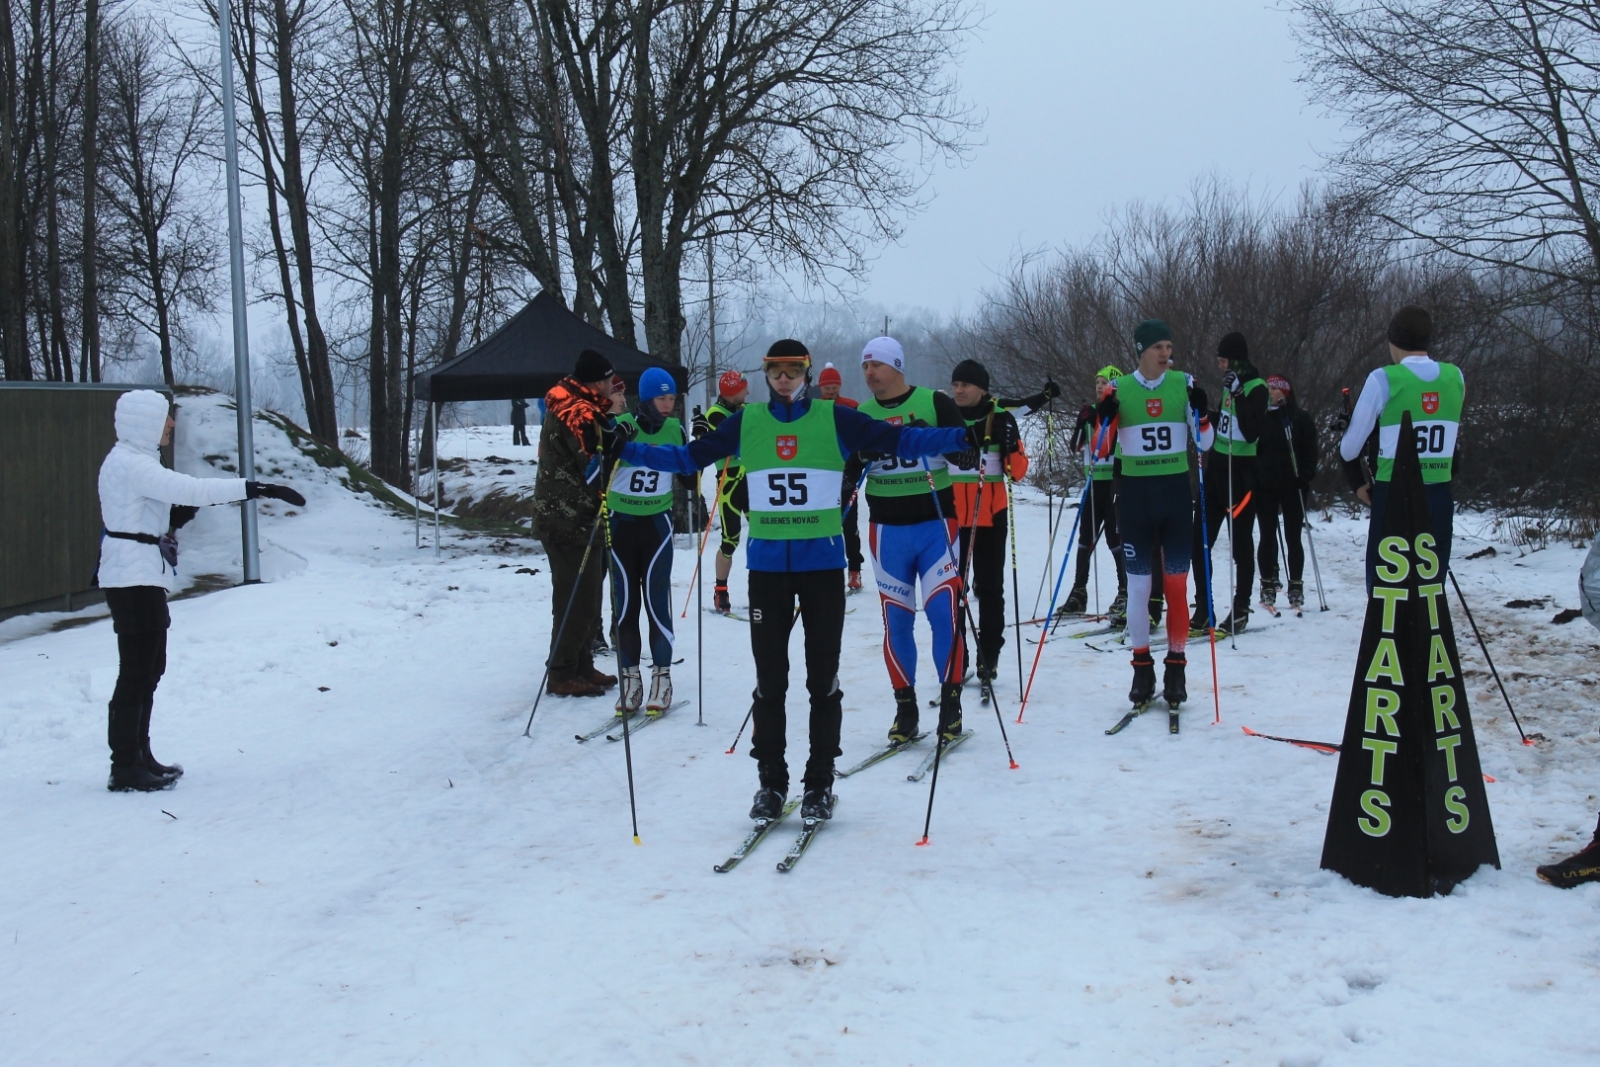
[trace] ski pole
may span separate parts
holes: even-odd
[[[1212,580],[1209,535],[1209,524],[1206,499],[1203,453],[1198,456],[1197,468],[1202,523],[1204,570],[1206,582],[1206,599],[1209,643],[1213,675],[1214,707],[1215,711],[1214,724],[1220,724],[1220,690],[1216,654],[1214,606],[1210,593]],[[1199,452],[1201,431],[1200,414],[1191,407],[1195,423],[1195,441],[1197,452]]]
[[[607,516],[606,499],[602,493],[599,512],[593,525],[577,573],[573,588],[552,641],[550,650],[545,663],[545,669],[524,732],[524,737],[529,737],[533,720],[548,683],[551,661],[565,631],[572,607],[589,561],[597,532]]]
[[[1231,432],[1235,416],[1231,411],[1224,416],[1228,420],[1230,445],[1227,462],[1228,481],[1227,494],[1227,517],[1230,563],[1229,567],[1230,579],[1230,617],[1232,624],[1229,629],[1230,648],[1237,650],[1236,635],[1240,621],[1237,617],[1237,603],[1236,580],[1237,563],[1234,535],[1234,509],[1233,450]],[[1208,545],[1206,553],[1208,572],[1210,567],[1210,550]]]
[[[705,528],[702,533],[695,567],[690,580],[691,586],[698,586],[700,579],[704,550],[709,539],[710,525],[708,512]],[[727,469],[725,465],[719,473],[716,495],[720,509],[722,491],[727,474]],[[689,598],[687,593],[685,603],[680,619],[686,617]]]
[[[1324,612],[1329,610],[1325,596],[1316,555],[1311,521],[1306,501],[1304,489],[1299,487],[1300,473],[1290,423],[1285,420],[1284,429],[1289,448],[1291,463],[1297,486],[1297,491],[1302,509],[1302,521],[1306,534],[1319,598],[1320,610]],[[1285,528],[1285,537],[1287,540],[1287,533]]]
[[[642,844],[638,830],[634,779],[631,758],[630,722],[633,713],[630,708],[626,713],[621,715],[623,728],[623,737],[629,797],[630,814],[632,822],[633,843],[637,846]],[[608,522],[605,523],[607,558],[615,559],[612,544],[611,530]],[[611,582],[613,598],[613,618],[619,614],[617,600],[617,583],[614,575]],[[619,662],[622,654],[619,646],[618,652]],[[602,514],[605,510],[603,501]]]
[[[1449,575],[1460,603],[1483,653],[1487,663],[1524,745],[1531,746],[1535,744],[1535,740],[1542,740],[1543,736],[1537,733],[1530,736],[1524,732],[1501,679],[1491,657],[1485,641],[1466,602],[1460,586],[1452,568]]]
[[[698,574],[692,580],[696,590],[697,606],[697,726],[705,726],[703,717],[704,695],[703,670],[703,623],[704,619],[703,600],[703,582],[698,581]],[[700,486],[700,477],[697,472],[695,501],[701,514],[705,527],[704,533],[709,533],[710,517],[699,492]]]
[[[753,703],[740,727],[733,742],[727,750],[725,750],[725,754],[734,754],[735,751],[745,729],[748,725],[753,714]]]
[[[1039,643],[1019,708],[1018,723],[1023,722],[1023,717],[1048,633],[1051,631],[1050,623],[1054,615],[1060,588],[1072,552],[1072,548],[1084,509],[1084,501],[1081,500],[1067,544],[1062,564],[1052,591],[1052,598],[1041,628]],[[1096,440],[1095,449],[1098,453],[1110,424],[1108,419]],[[1085,500],[1092,489],[1092,480],[1086,483],[1084,493]]]
[[[1022,643],[1020,609],[1020,596],[1018,588],[1018,572],[1015,509],[1015,498],[1016,488],[1007,468],[1005,473],[1008,490],[1007,509],[1011,555],[1014,617],[1016,621],[1014,642],[1016,654],[1019,688],[1019,702],[1023,694]]]

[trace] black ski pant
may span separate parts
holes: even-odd
[[[525,422],[513,422],[513,446],[528,446],[529,444]]]
[[[1094,550],[1102,533],[1112,554],[1116,569],[1118,592],[1126,592],[1126,575],[1123,567],[1120,538],[1118,534],[1113,483],[1111,479],[1093,480],[1085,513],[1079,518],[1080,528],[1074,588],[1087,586]]]
[[[835,760],[840,754],[842,699],[838,678],[846,593],[842,570],[793,572],[749,571],[748,575],[751,644],[758,683],[753,695],[751,756],[758,761],[761,785],[788,793],[789,776],[786,758],[786,697],[789,685],[789,644],[798,601],[798,620],[804,628],[806,686],[810,699],[809,739],[811,748],[803,779],[805,790],[831,788]]]
[[[670,512],[644,517],[612,513],[610,542],[612,609],[619,666],[636,667],[641,664],[642,644],[639,623],[642,608],[648,620],[652,666],[658,668],[671,666],[674,635],[670,603],[673,544]]]
[[[1262,581],[1278,584],[1280,578],[1278,563],[1279,556],[1278,519],[1281,511],[1283,527],[1283,550],[1287,556],[1288,580],[1297,582],[1303,579],[1305,556],[1302,533],[1305,522],[1302,497],[1297,489],[1281,490],[1258,488],[1255,503],[1261,540],[1258,555],[1258,560]]]
[[[155,691],[166,668],[167,632],[170,622],[165,589],[151,585],[105,589],[105,598],[111,614],[119,652],[119,674],[108,708],[108,740],[112,766],[129,767],[145,763],[149,745],[149,726]]]
[[[585,545],[543,541],[552,580],[552,621],[549,672],[551,681],[588,680],[593,670],[593,644],[600,621],[602,581],[606,569],[604,534],[597,531],[594,537],[595,543],[584,564]]]
[[[1450,482],[1424,484],[1429,514],[1429,528],[1435,540],[1435,550],[1439,557],[1441,569],[1441,582],[1443,572],[1449,569],[1453,536],[1453,490]],[[1372,504],[1366,558],[1366,582],[1369,597],[1374,586],[1378,561],[1377,548],[1382,537],[1391,482],[1376,482],[1372,490]]]
[[[959,532],[960,565],[962,574],[970,577],[962,586],[978,599],[977,641],[978,647],[977,665],[980,676],[995,669],[1005,641],[1006,619],[1005,588],[1005,569],[1007,557],[1007,512],[994,513],[992,526],[962,527]],[[958,605],[958,630],[962,643],[962,663],[970,662],[967,629],[971,624],[966,611],[971,596]]]
[[[1196,607],[1203,610],[1210,592],[1206,582],[1207,562],[1211,561],[1212,588],[1219,590],[1227,589],[1227,575],[1218,573],[1206,547],[1214,546],[1227,527],[1230,476],[1228,455],[1213,451],[1206,454],[1204,485],[1206,504],[1205,526],[1196,518],[1192,548],[1193,570],[1196,588]],[[1235,571],[1233,614],[1248,614],[1255,574],[1254,528],[1255,524],[1255,458],[1233,456],[1231,474],[1232,492],[1231,496],[1233,552]],[[1218,602],[1213,594],[1211,603],[1219,615]]]

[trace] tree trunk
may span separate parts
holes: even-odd
[[[100,27],[99,0],[86,0],[85,15],[84,61],[85,67],[82,142],[83,163],[81,276],[82,294],[80,357],[79,374],[81,380],[101,381],[97,243],[98,128],[100,65]]]
[[[0,352],[7,381],[31,380],[33,376],[27,335],[25,218],[23,207],[23,186],[28,150],[18,125],[17,97],[14,89],[18,84],[18,63],[11,3],[0,3],[0,81],[5,91],[0,93]]]

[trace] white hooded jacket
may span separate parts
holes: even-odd
[[[97,482],[103,523],[106,530],[160,536],[168,531],[171,505],[205,506],[239,501],[247,497],[244,479],[199,479],[162,467],[158,448],[169,410],[167,397],[152,390],[134,390],[121,395],[116,406],[115,425],[118,441],[102,464]],[[174,574],[164,561],[157,545],[106,536],[101,543],[98,583],[101,588],[156,586],[172,591]]]

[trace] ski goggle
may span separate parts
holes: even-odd
[[[785,376],[792,378],[804,378],[810,365],[802,360],[771,360],[765,362],[764,368],[767,374]]]

